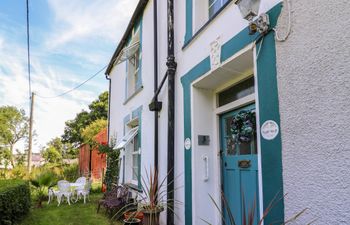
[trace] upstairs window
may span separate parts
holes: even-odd
[[[229,0],[209,0],[209,18],[212,18]]]
[[[140,89],[142,85],[141,82],[141,58],[140,37],[140,27],[139,25],[136,29],[134,28],[130,42],[128,46],[129,50],[129,56],[126,62],[126,76],[127,74],[126,81],[126,98],[130,97],[131,96]]]

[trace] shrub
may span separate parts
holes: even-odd
[[[37,207],[40,208],[42,207],[42,202],[46,199],[47,195],[47,189],[57,184],[57,177],[55,173],[51,171],[43,171],[43,172],[39,174],[33,179],[31,179],[31,183],[36,189],[36,195]]]
[[[13,224],[23,218],[23,216],[27,214],[30,208],[31,203],[30,200],[30,190],[29,183],[25,181],[19,180],[0,180],[0,225]]]
[[[79,179],[79,165],[77,164],[71,164],[73,165],[68,165],[62,166],[62,172],[64,179],[70,181],[75,181],[78,177]]]

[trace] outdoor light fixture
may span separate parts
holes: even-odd
[[[256,32],[263,33],[267,32],[267,31],[269,27],[269,16],[266,14],[261,14],[254,22],[253,19],[258,15],[260,4],[260,0],[236,0],[235,3],[239,8],[243,18],[249,21],[249,34],[255,34]]]

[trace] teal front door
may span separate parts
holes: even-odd
[[[250,211],[254,211],[254,224],[258,224],[259,216],[259,212],[258,208],[259,204],[258,187],[258,166],[257,147],[255,123],[255,104],[252,104],[224,114],[220,116],[220,126],[221,152],[222,182],[223,193],[228,203],[222,202],[225,224],[231,224],[227,209],[229,208],[237,225],[241,225],[245,214],[246,219]]]

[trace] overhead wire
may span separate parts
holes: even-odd
[[[29,25],[29,0],[26,0],[26,14],[27,24],[26,22],[27,28],[27,65],[28,75],[29,93],[29,99],[31,99],[32,92],[31,81],[31,73],[30,66],[31,68],[30,55],[30,42]]]
[[[102,72],[102,71],[106,69],[108,65],[105,65],[104,67],[99,70],[94,74],[86,80],[81,83],[73,88],[60,94],[52,96],[46,96],[38,95],[36,92],[36,96],[40,97],[41,98],[47,98],[45,99],[56,98],[61,97],[79,88],[92,79]]]

